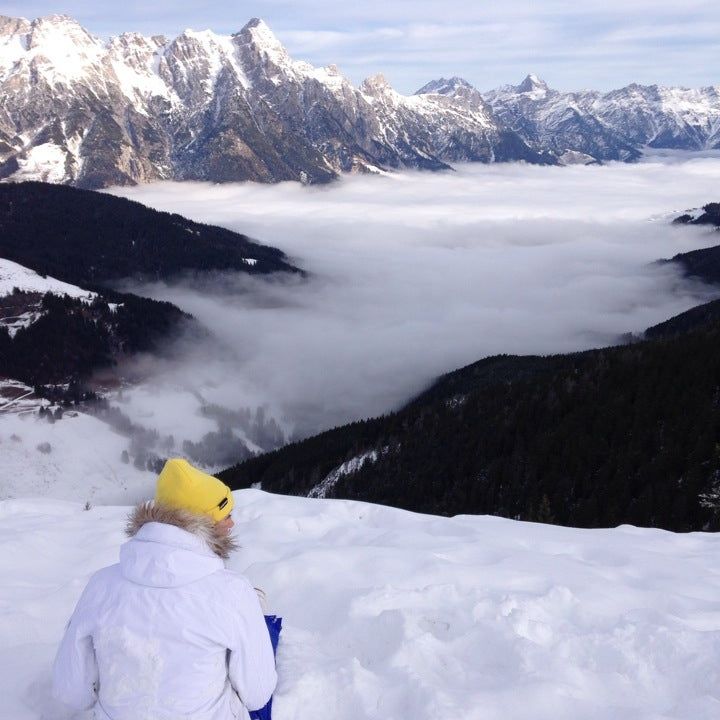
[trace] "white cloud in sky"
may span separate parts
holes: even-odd
[[[572,4],[562,0],[508,0],[502,3],[470,3],[451,0],[446,1],[338,3],[325,0],[261,0],[245,2],[157,0],[150,8],[143,2],[116,3],[67,0],[61,7],[49,0],[17,0],[3,4],[3,14],[31,17],[61,11],[77,17],[92,32],[106,36],[128,30],[173,35],[188,27],[235,33],[252,16],[264,17],[293,55],[319,65],[336,64],[356,83],[376,72],[384,72],[400,92],[412,92],[436,76],[461,75],[483,90],[507,83],[518,83],[529,71],[541,75],[559,89],[591,88],[606,90],[635,82],[694,86],[718,84],[720,76],[717,48],[720,7],[716,1],[696,0],[680,4],[666,0],[628,2],[591,0]]]
[[[469,166],[445,174],[411,173],[386,177],[351,177],[326,187],[307,188],[290,182],[278,185],[165,183],[113,191],[151,206],[239,230],[282,249],[312,274],[309,279],[218,276],[201,284],[157,284],[140,289],[190,311],[213,332],[219,342],[179,352],[178,362],[150,364],[146,390],[159,404],[181,402],[176,397],[191,390],[207,401],[238,407],[265,404],[289,426],[306,433],[394,409],[440,374],[491,354],[571,351],[611,343],[620,333],[640,331],[710,297],[708,291],[681,281],[672,269],[648,266],[655,259],[717,243],[716,235],[704,229],[669,226],[668,213],[712,201],[720,176],[720,158],[699,158],[683,163],[675,156],[676,165],[665,162],[597,167],[544,168],[521,165]]]

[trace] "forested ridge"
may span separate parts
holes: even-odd
[[[574,354],[539,357],[499,356],[485,359],[444,376],[404,408],[386,416],[346,425],[229,468],[220,475],[235,488],[261,482],[263,489],[292,494],[306,494],[341,463],[370,450],[377,451],[377,461],[366,461],[358,471],[342,476],[328,495],[387,504],[417,511],[442,514],[483,513],[585,527],[613,526],[623,522],[683,531],[717,526],[713,513],[702,505],[698,496],[710,490],[720,473],[720,319],[711,311],[692,320],[678,316],[667,329],[651,329],[645,341]]]
[[[179,323],[183,320],[189,322],[193,319],[171,304],[131,295],[108,291],[108,296],[114,301],[111,307],[106,298],[98,296],[91,302],[59,295],[16,292],[8,298],[0,298],[4,302],[13,301],[15,307],[22,305],[25,310],[38,313],[37,319],[11,336],[7,328],[0,326],[0,376],[16,378],[30,385],[62,384],[85,379],[96,369],[113,365],[118,358],[142,351],[156,351],[175,332],[179,331]]]
[[[661,262],[671,262],[680,266],[686,276],[695,278],[711,284],[720,284],[720,244],[712,247],[705,248],[676,255],[670,260]],[[674,220],[674,224],[682,224],[714,227],[720,229],[720,203],[714,202],[703,206],[703,211],[696,218],[689,214],[683,214]]]
[[[298,272],[278,249],[255,243],[245,236],[226,229],[194,222],[178,215],[154,210],[132,201],[103,193],[38,182],[0,184],[0,256],[47,275],[90,289],[117,279],[138,276],[153,279],[167,279],[185,271],[231,270],[261,274],[278,271]]]
[[[158,351],[180,327],[180,322],[191,318],[171,304],[113,290],[110,283],[124,278],[169,279],[182,273],[227,270],[264,274],[278,271],[299,273],[280,250],[255,243],[245,236],[223,228],[196,223],[178,215],[155,211],[136,202],[102,193],[38,182],[0,184],[0,258],[11,260],[44,276],[48,275],[100,294],[92,303],[66,297],[17,292],[0,300],[0,376],[12,377],[32,385],[73,382],[87,378],[93,370],[114,364],[119,358],[141,351]],[[8,318],[24,314],[33,319],[13,336],[4,326]]]

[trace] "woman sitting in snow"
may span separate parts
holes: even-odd
[[[129,518],[127,532],[132,538],[120,548],[120,563],[95,572],[85,589],[68,624],[54,664],[54,697],[76,710],[95,707],[96,717],[105,720],[163,719],[226,720],[248,717],[247,710],[256,710],[268,703],[277,681],[272,646],[256,592],[246,578],[225,568],[224,560],[236,546],[231,538],[233,498],[228,486],[179,459],[168,460],[158,478],[155,499],[137,506]]]

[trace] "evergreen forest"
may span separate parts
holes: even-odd
[[[485,359],[440,378],[428,390],[397,412],[339,427],[231,467],[219,475],[234,488],[261,483],[264,490],[304,495],[344,462],[372,450],[378,454],[354,472],[342,475],[327,496],[377,502],[420,512],[449,515],[476,513],[584,527],[606,527],[626,523],[682,531],[718,528],[717,518],[700,496],[711,492],[720,475],[720,320],[716,303],[703,312],[697,308],[647,332],[645,339],[618,346],[565,355],[541,357],[496,356]]]
[[[187,271],[230,270],[261,274],[278,271],[300,272],[288,263],[280,250],[253,242],[245,236],[226,229],[197,223],[177,215],[153,210],[133,201],[98,192],[38,182],[0,184],[0,256],[46,275],[92,290],[111,281],[125,278],[166,279]]]

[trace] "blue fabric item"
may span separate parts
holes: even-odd
[[[274,615],[266,615],[265,619],[274,652],[276,653],[280,634],[282,627],[282,618]],[[272,697],[265,706],[259,710],[249,712],[251,720],[271,720]]]

